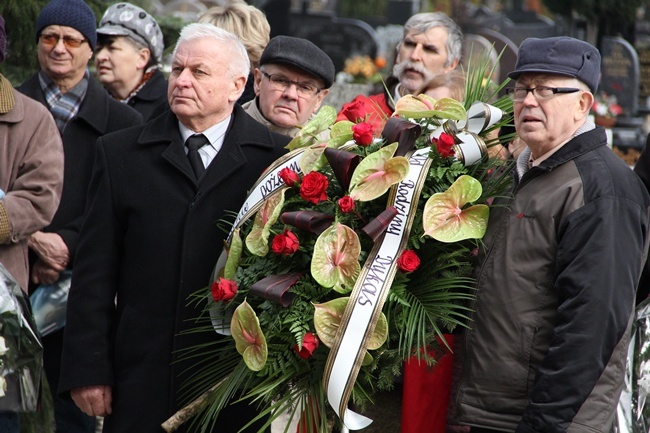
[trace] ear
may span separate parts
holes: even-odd
[[[242,75],[234,78],[232,84],[233,82],[232,90],[229,99],[230,102],[236,102],[242,94],[246,83],[247,77]]]
[[[263,76],[259,68],[255,68],[254,73],[254,92],[256,96],[259,96],[261,89],[260,91],[261,85],[261,80]]]
[[[594,102],[594,97],[592,93],[587,91],[583,91],[580,96],[577,102],[577,108],[575,115],[577,119],[583,119],[588,115],[591,108]]]
[[[460,61],[459,59],[455,59],[450,65],[443,68],[444,73],[447,73],[455,69],[458,65]]]
[[[314,107],[313,112],[314,114],[319,110],[322,103],[324,99],[327,95],[329,93],[329,89],[324,89],[316,95],[317,97],[317,101]]]
[[[147,48],[143,48],[138,51],[137,56],[138,54],[138,59],[136,63],[136,68],[139,69],[145,69],[147,64],[148,64],[151,57],[151,53],[149,49]]]

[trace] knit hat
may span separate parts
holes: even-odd
[[[517,79],[521,74],[528,73],[556,74],[574,77],[586,84],[593,94],[597,90],[600,77],[601,56],[597,48],[584,41],[568,37],[563,36],[539,39],[535,38],[526,38],[519,47],[515,70],[507,75],[512,79]]]
[[[164,48],[162,32],[156,20],[151,15],[141,8],[129,3],[120,3],[112,5],[108,8],[100,22],[97,33],[103,35],[126,36],[149,48],[152,56],[158,64],[161,62]]]
[[[42,10],[37,20],[36,31],[37,40],[44,28],[51,25],[59,25],[73,28],[80,32],[88,41],[91,48],[94,52],[97,40],[96,25],[95,15],[88,5],[82,0],[51,0]]]
[[[5,24],[4,20],[2,16],[0,16],[0,62],[3,62],[6,57],[6,39]]]
[[[322,79],[326,89],[332,86],[335,76],[335,68],[333,63],[329,56],[322,50],[310,41],[305,39],[281,35],[271,39],[264,50],[260,59],[260,66],[269,63],[285,64],[293,66],[303,70],[310,74]]]

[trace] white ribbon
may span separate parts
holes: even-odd
[[[327,392],[328,400],[346,428],[350,430],[358,430],[366,427],[373,421],[348,409],[347,405],[358,373],[366,352],[367,343],[374,330],[397,269],[397,260],[407,242],[421,190],[431,161],[428,156],[430,149],[417,150],[409,156],[410,170],[406,177],[392,189],[389,201],[398,211],[397,215],[391,222],[382,237],[377,241],[358,278],[343,316],[336,340],[327,360],[323,381],[323,385]]]
[[[458,121],[445,120],[441,122],[442,126],[434,130],[430,137],[437,138],[444,132],[453,136],[456,142],[454,149],[456,155],[459,160],[463,162],[465,166],[470,166],[480,161],[487,152],[487,148],[484,141],[479,135],[482,132],[500,121],[503,115],[503,111],[496,107],[476,100],[472,105],[467,112],[466,118]]]

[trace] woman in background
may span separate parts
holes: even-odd
[[[270,39],[270,26],[264,13],[255,7],[247,4],[242,0],[237,0],[228,4],[213,7],[209,9],[198,19],[198,23],[209,23],[214,25],[238,36],[246,48],[250,61],[250,72],[243,94],[237,102],[243,104],[255,98],[253,71],[259,67],[259,62],[263,51]]]
[[[129,105],[142,114],[144,121],[148,121],[162,104],[166,104],[167,94],[167,80],[159,68],[164,48],[162,32],[156,20],[144,10],[129,3],[117,3],[107,9],[97,30],[98,40],[95,55],[95,62],[98,79],[115,99]]]

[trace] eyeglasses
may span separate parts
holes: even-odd
[[[289,79],[282,75],[276,74],[269,74],[262,70],[261,72],[270,82],[274,87],[278,90],[284,91],[292,85],[292,84],[296,86],[297,93],[304,98],[313,96],[317,94],[323,90],[313,85],[308,83],[289,80]]]
[[[86,39],[79,39],[69,36],[61,36],[57,34],[41,34],[40,37],[41,42],[45,45],[51,46],[55,46],[58,44],[59,40],[63,40],[64,45],[68,48],[77,48],[81,46],[85,42],[89,41]]]
[[[578,88],[558,87],[538,86],[533,88],[516,87],[506,88],[506,93],[516,102],[520,102],[524,100],[529,92],[532,92],[537,100],[547,100],[552,98],[557,94],[567,94],[582,91]]]

